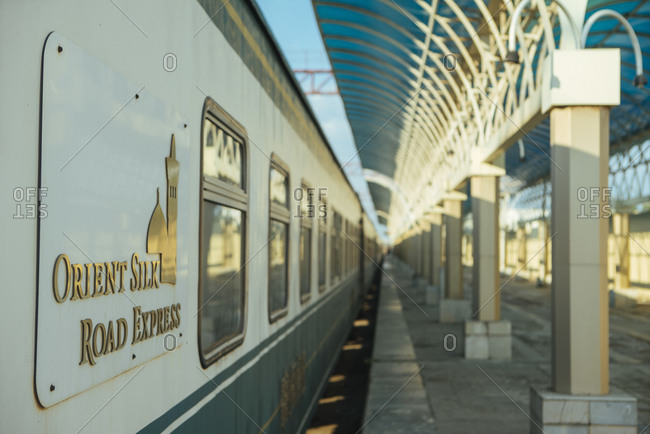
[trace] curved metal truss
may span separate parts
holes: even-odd
[[[609,185],[611,190],[609,200],[614,213],[638,213],[650,211],[650,139],[644,142],[635,144],[622,149],[609,157]],[[503,227],[515,227],[521,223],[550,218],[551,202],[551,183],[547,178],[521,189],[513,194],[504,193],[500,205],[500,220]]]
[[[434,207],[445,192],[456,188],[470,176],[476,164],[492,160],[520,139],[524,140],[528,158],[523,160],[509,155],[506,164],[509,173],[529,184],[549,171],[548,121],[540,130],[534,129],[544,118],[541,112],[541,91],[543,60],[559,45],[561,34],[571,34],[571,43],[575,43],[572,30],[563,31],[565,18],[554,2],[535,0],[515,28],[520,64],[506,63],[508,31],[517,2],[506,0],[372,0],[312,0],[316,14],[364,168],[393,179],[396,187],[390,190],[403,193],[399,201],[382,199],[378,210],[387,216],[389,236],[394,239]],[[622,48],[624,94],[621,107],[630,113],[623,122],[612,115],[613,139],[622,140],[650,128],[650,100],[648,92],[630,87],[634,74],[629,74],[626,68],[634,68],[631,49],[617,37],[626,31],[611,24],[594,24],[587,46],[609,46],[608,38]],[[624,2],[575,0],[569,2],[573,18],[580,23],[596,8]],[[644,53],[650,48],[650,30],[646,20],[641,24],[632,22],[639,34]],[[626,14],[643,16],[650,7],[649,1],[641,1]]]
[[[609,163],[610,172],[609,179],[609,185],[611,189],[611,201],[613,208],[616,212],[625,212],[636,213],[650,210],[650,139],[642,143],[636,144],[611,156]]]
[[[537,220],[550,219],[551,203],[551,194],[552,186],[550,180],[541,180],[540,182],[522,189],[513,195],[507,194],[503,196],[500,203],[499,216],[501,226],[512,229],[518,227],[519,224]]]

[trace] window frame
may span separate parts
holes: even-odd
[[[205,101],[202,115],[200,136],[199,203],[199,237],[198,248],[199,258],[197,266],[198,270],[198,290],[197,339],[199,356],[201,364],[204,369],[217,362],[220,358],[234,350],[242,344],[246,336],[248,317],[248,274],[246,265],[248,256],[249,212],[249,189],[250,183],[249,168],[248,136],[245,128],[231,116],[211,98],[207,97]],[[242,325],[240,333],[230,335],[215,342],[204,350],[202,343],[202,311],[203,307],[202,298],[202,270],[204,241],[203,236],[203,220],[204,204],[206,200],[214,204],[236,209],[242,213],[241,267],[238,273],[243,273],[242,284]],[[241,141],[242,147],[242,189],[213,176],[204,174],[204,128],[206,122],[210,122],[221,128]]]
[[[342,216],[333,209],[333,216],[331,220],[330,231],[330,282],[330,286],[333,287],[340,282],[342,278],[341,269],[341,244],[340,236],[342,221]]]
[[[309,191],[314,188],[303,178],[301,181],[301,188],[303,192],[303,200],[300,204],[300,209],[301,221],[299,237],[299,245],[302,238],[302,229],[309,229],[309,264],[308,262],[309,275],[308,284],[309,288],[307,292],[303,294],[302,281],[302,258],[300,258],[300,248],[299,251],[299,294],[301,304],[305,304],[311,299],[313,287],[312,281],[314,276],[313,263],[314,256],[313,254],[315,217],[317,212],[317,209],[312,202],[315,196],[310,196]],[[306,209],[303,209],[304,202]]]
[[[317,249],[318,254],[316,263],[317,265],[317,276],[318,290],[320,294],[324,293],[328,286],[328,248],[329,233],[327,224],[328,220],[327,215],[329,211],[327,207],[327,202],[324,198],[320,198],[318,207],[316,214],[318,220],[317,229]],[[321,257],[320,240],[321,235],[324,235],[325,244],[324,246],[323,261],[322,268],[320,262]],[[324,217],[320,218],[320,204],[324,205],[325,211]],[[320,274],[322,269],[323,276],[323,283],[321,284]]]
[[[272,235],[271,232],[272,220],[286,225],[285,256],[286,269],[285,274],[286,286],[285,290],[286,294],[286,306],[271,312],[271,281],[270,246],[272,241],[270,239],[268,244],[267,267],[267,308],[269,323],[272,324],[288,315],[289,308],[290,286],[290,244],[291,240],[290,207],[290,192],[291,180],[288,166],[274,151],[271,155],[271,162],[269,166],[268,181],[268,202],[269,206],[268,225],[268,231],[269,239]],[[272,169],[278,170],[286,176],[286,207],[273,202],[271,195],[271,186],[270,182]]]

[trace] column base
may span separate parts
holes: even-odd
[[[479,359],[510,360],[512,357],[512,344],[511,325],[510,321],[504,320],[499,321],[465,321],[465,359]]]
[[[463,299],[441,298],[439,304],[439,319],[440,323],[460,323],[472,317],[472,310],[471,301]]]
[[[425,295],[425,301],[427,305],[431,305],[437,303],[439,299],[439,287],[437,286],[431,285],[427,285]]]
[[[632,434],[637,432],[637,399],[629,395],[622,393],[613,393],[601,396],[560,394],[546,390],[541,390],[531,387],[531,396],[530,400],[531,414],[530,434],[544,433],[546,434],[561,433],[594,434],[606,433],[611,434]]]

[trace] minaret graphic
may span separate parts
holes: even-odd
[[[160,205],[159,191],[157,191],[157,202],[150,220],[147,237],[147,253],[160,255],[161,261],[160,283],[167,283],[175,285],[176,281],[177,243],[177,200],[179,171],[180,163],[176,160],[175,153],[175,138],[172,133],[171,143],[170,156],[165,158],[167,184],[166,195],[166,204],[167,218],[166,220]]]

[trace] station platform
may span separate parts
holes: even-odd
[[[365,410],[363,432],[368,433],[505,433],[520,434],[529,432],[530,387],[549,387],[551,380],[551,292],[549,287],[537,287],[533,282],[503,276],[501,284],[509,283],[501,290],[502,317],[512,322],[512,359],[508,361],[464,359],[464,324],[439,324],[437,302],[426,304],[426,282],[395,257],[388,257],[384,262],[368,396]],[[612,391],[624,391],[638,399],[638,433],[650,433],[650,306],[638,305],[633,307],[610,309],[610,379]],[[464,276],[466,298],[471,295],[471,268],[466,268]]]

